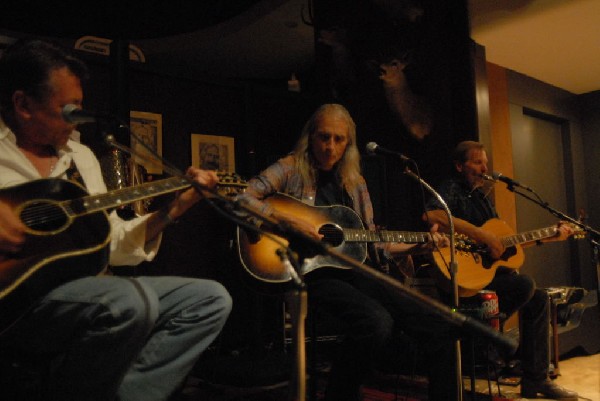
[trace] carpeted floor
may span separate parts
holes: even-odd
[[[283,401],[297,399],[296,394],[290,395],[290,391],[285,380],[286,372],[282,370],[282,366],[290,366],[280,360],[272,360],[257,364],[245,365],[232,360],[225,363],[230,363],[230,373],[236,375],[233,371],[262,370],[265,383],[253,386],[246,381],[243,386],[210,383],[206,380],[192,376],[176,401]],[[578,392],[582,401],[600,401],[600,354],[573,357],[559,362],[559,374],[555,380],[559,385]],[[364,387],[363,401],[381,401],[412,400],[417,401],[426,400],[426,379],[386,374],[380,374]],[[478,373],[475,386],[475,400],[489,400],[490,389],[496,400],[526,400],[521,398],[519,385],[499,384],[495,381],[489,382]],[[308,400],[315,395],[316,401],[321,400],[325,383],[326,371],[318,380],[317,390],[314,395],[308,386],[305,390]],[[472,400],[470,377],[464,376],[465,400]],[[280,381],[266,383],[266,375],[274,375],[281,377]]]

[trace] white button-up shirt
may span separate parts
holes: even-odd
[[[124,221],[113,211],[108,216],[111,225],[110,264],[115,266],[122,265],[136,265],[144,261],[151,261],[157,253],[161,240],[161,235],[146,243],[145,239],[146,223],[149,215],[137,217],[131,220]],[[100,165],[91,149],[71,138],[63,148],[58,150],[58,160],[50,175],[51,178],[61,178],[66,179],[66,171],[71,165],[71,160],[74,162],[84,182],[88,193],[94,195],[107,192]],[[42,179],[38,171],[24,154],[18,148],[15,135],[0,118],[0,189],[10,187],[34,180]],[[79,135],[75,130],[72,137]],[[43,194],[39,194],[39,198],[43,199]]]

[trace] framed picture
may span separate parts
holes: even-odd
[[[204,169],[231,172],[235,172],[234,138],[232,137],[210,135],[198,134],[191,134],[192,166]]]
[[[130,126],[132,134],[130,141],[130,146],[136,154],[141,156],[132,156],[135,163],[144,167],[147,174],[163,174],[163,167],[161,161],[156,161],[152,155],[145,147],[141,145],[137,138],[153,150],[160,156],[162,156],[162,115],[148,112],[130,111]]]

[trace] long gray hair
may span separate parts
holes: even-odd
[[[343,106],[339,104],[324,104],[317,109],[305,124],[300,137],[293,152],[296,158],[296,166],[302,177],[303,182],[305,186],[315,182],[317,170],[317,164],[311,150],[311,141],[317,127],[318,120],[325,115],[339,119],[347,123],[348,129],[348,143],[344,154],[338,163],[337,170],[338,177],[346,188],[351,188],[355,185],[360,182],[361,177],[360,164],[360,155],[356,143],[356,126],[347,109]]]

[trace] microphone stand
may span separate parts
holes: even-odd
[[[299,254],[304,256],[310,254],[327,254],[341,261],[351,267],[358,273],[377,281],[386,287],[407,298],[416,304],[436,314],[452,325],[471,333],[475,332],[489,338],[499,346],[511,353],[515,352],[518,344],[512,339],[500,334],[488,326],[458,312],[435,300],[431,299],[418,291],[408,288],[396,280],[381,272],[367,266],[321,242],[298,231],[284,222],[278,221],[252,208],[246,206],[245,202],[233,201],[215,191],[211,191],[194,181],[188,180],[191,186],[201,193],[210,192],[211,196],[217,198],[232,209],[243,212],[260,220],[273,232],[283,233],[283,237],[288,239],[290,248],[297,248]],[[296,301],[292,305],[296,326],[295,330],[297,364],[294,373],[294,388],[290,393],[291,401],[304,401],[305,389],[305,357],[303,335],[304,331],[304,318],[306,314],[306,295],[305,286],[301,279],[300,262],[289,254],[282,256],[284,252],[280,250],[279,254],[291,275],[291,280],[297,287],[288,294]],[[163,167],[168,173],[180,177],[185,177],[178,169],[172,166],[142,141],[138,141],[158,160],[163,161]],[[145,156],[138,154],[130,148],[117,142],[111,134],[105,134],[105,140],[108,144],[129,154],[148,160]]]
[[[553,215],[557,217],[561,220],[567,221],[574,225],[578,226],[584,231],[592,234],[593,242],[597,244],[600,237],[600,232],[585,224],[578,220],[573,218],[558,210],[552,207],[546,202],[532,189],[521,185],[517,185],[513,183],[514,184],[507,184],[507,189],[514,193],[519,195],[529,200],[545,209]],[[515,190],[515,186],[523,188],[535,195],[537,199],[535,199],[528,195],[520,191]]]
[[[507,184],[507,189],[514,193],[519,195],[529,200],[547,210],[548,212],[562,220],[570,222],[570,223],[579,227],[590,236],[590,243],[593,249],[593,262],[596,267],[598,282],[600,284],[600,232],[578,220],[569,216],[558,210],[549,206],[548,202],[543,201],[541,197],[531,188],[513,183],[511,184]],[[520,187],[534,194],[537,199],[535,199],[521,191],[515,190],[515,186]]]
[[[451,280],[453,300],[453,310],[459,311],[459,293],[457,280],[458,266],[456,261],[455,234],[454,222],[450,210],[445,201],[430,185],[406,166],[403,173],[418,182],[432,194],[443,207],[448,219],[449,224],[450,248],[450,259],[449,272]],[[457,338],[455,342],[456,373],[457,395],[456,400],[461,401],[463,397],[462,366],[461,351],[461,346],[460,339]]]
[[[296,364],[290,382],[288,398],[291,401],[306,401],[306,377],[305,322],[307,315],[307,293],[306,286],[299,274],[302,263],[300,259],[295,257],[292,253],[280,248],[277,253],[291,278],[292,288],[286,291],[285,297],[286,303],[289,307],[292,325],[294,329],[292,332],[292,341]]]

